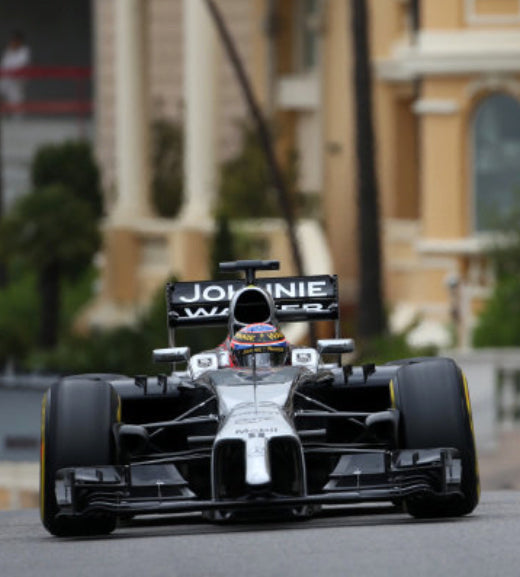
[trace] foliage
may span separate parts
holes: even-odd
[[[87,201],[97,218],[103,214],[103,200],[101,187],[100,174],[92,152],[91,146],[87,141],[80,140],[76,141],[67,141],[62,143],[45,145],[38,149],[32,162],[31,169],[32,184],[36,190],[52,185],[60,184],[69,189],[78,198]]]
[[[314,219],[319,221],[323,219],[321,197],[321,193],[298,192],[294,196],[294,202],[296,214],[300,218]]]
[[[18,261],[10,266],[9,270],[10,284],[0,291],[0,366],[6,363],[10,358],[17,366],[23,366],[28,356],[37,346],[37,338],[39,319],[39,307],[36,289],[37,281],[34,269],[24,266]],[[91,298],[95,271],[91,267],[74,280],[66,279],[62,280],[63,300],[64,304],[60,330],[61,335],[67,335],[78,310]]]
[[[70,190],[60,184],[47,186],[19,199],[11,211],[0,224],[0,245],[1,257],[7,260],[17,259],[36,272],[38,280],[36,291],[40,303],[38,341],[39,345],[45,348],[55,347],[58,338],[62,305],[61,298],[61,288],[62,278],[77,278],[89,265],[100,244],[100,235],[92,208],[85,201],[74,196]]]
[[[11,285],[0,293],[0,311],[4,308],[3,320],[6,326],[0,341],[0,360],[11,358],[21,363],[28,351],[36,346],[53,347],[61,333],[70,325],[80,303],[89,296],[92,277],[90,263],[101,242],[98,221],[102,211],[102,198],[99,173],[89,143],[82,141],[70,141],[41,147],[34,157],[31,168],[33,192],[19,198],[0,224],[0,258],[8,264]]]
[[[387,332],[383,334],[368,338],[356,338],[356,363],[361,364],[368,363],[372,363],[377,365],[396,360],[417,357],[423,357],[436,356],[438,353],[438,349],[435,345],[413,346],[409,344],[409,336],[417,327],[420,322],[420,317],[415,317],[408,325],[398,332]],[[348,322],[342,322],[342,334],[353,334],[354,329],[357,325],[355,317]]]
[[[81,271],[81,273],[73,278],[63,278],[62,281],[61,291],[63,296],[62,303],[60,330],[60,336],[65,336],[69,334],[77,318],[79,311],[94,297],[98,276],[98,272],[93,264]]]
[[[270,172],[262,149],[258,141],[256,133],[251,127],[245,124],[242,128],[242,148],[236,156],[224,163],[221,169],[221,179],[216,214],[230,219],[237,218],[241,219],[254,218],[279,217],[281,213],[276,193],[272,186]],[[288,167],[284,175],[291,189],[295,187],[295,160],[288,162]]]
[[[383,364],[387,362],[402,359],[427,356],[434,356],[438,354],[438,349],[433,345],[421,347],[414,347],[408,344],[407,339],[407,332],[382,335],[363,340],[359,339],[356,343],[358,348],[359,356],[356,361],[361,364],[366,363]]]
[[[38,307],[35,295],[35,275],[25,270],[18,274],[10,271],[10,283],[0,293],[0,365],[4,365],[11,358],[17,365],[34,346],[38,323]]]
[[[503,218],[497,225],[498,233],[488,255],[492,262],[495,272],[496,282],[491,296],[487,301],[477,320],[473,335],[473,346],[478,347],[497,347],[520,346],[520,211],[517,203],[507,218]]]
[[[513,275],[499,277],[492,295],[479,316],[473,334],[473,343],[475,347],[497,347],[520,346],[520,277]]]
[[[213,274],[216,274],[216,263],[225,260],[256,258],[265,258],[266,247],[264,239],[258,239],[244,231],[230,233],[228,227],[235,220],[270,218],[282,218],[283,214],[277,193],[272,184],[272,175],[255,130],[248,123],[240,126],[242,133],[242,146],[237,155],[221,165],[220,183],[215,211],[217,222],[217,231],[213,246],[212,263]],[[297,155],[290,151],[283,165],[283,177],[290,192],[290,200],[295,206],[298,217],[304,210],[308,214],[315,206],[312,201],[308,202],[309,195],[298,194],[296,190],[297,174]],[[218,235],[224,235],[224,239]]]
[[[491,259],[497,281],[506,280],[514,276],[520,275],[520,228],[520,214],[518,218],[513,220],[507,220],[511,223],[509,230],[505,230],[497,236],[495,241],[488,253],[488,257]]]
[[[183,133],[181,125],[176,122],[158,118],[152,125],[152,194],[154,205],[159,215],[165,217],[176,217],[181,207],[183,199]]]
[[[125,374],[131,376],[137,374],[156,374],[167,371],[168,366],[152,364],[152,349],[165,347],[168,343],[164,289],[160,289],[154,297],[148,310],[142,314],[135,325],[131,326],[100,330],[89,335],[79,336],[70,335],[61,341],[60,345],[52,352],[37,352],[30,357],[29,364],[32,369],[45,370],[66,374],[96,372]],[[225,331],[208,329],[179,331],[176,341],[178,345],[190,346],[195,353],[216,346],[224,337]]]
[[[46,187],[20,198],[11,211],[0,224],[0,250],[4,258],[18,257],[36,270],[41,270],[51,263],[58,263],[65,274],[75,276],[86,268],[100,245],[100,234],[90,206],[85,202],[76,198],[65,186],[57,184]]]
[[[218,267],[220,262],[223,262],[236,260],[235,244],[235,240],[229,226],[229,221],[227,217],[223,215],[217,217],[215,234],[213,238],[211,253],[211,278],[218,278],[221,274]],[[239,256],[243,259],[243,254]]]
[[[113,330],[97,332],[89,336],[71,336],[65,340],[61,341],[56,348],[49,352],[37,351],[32,354],[28,361],[28,365],[31,369],[55,372],[59,374],[70,374],[95,372],[108,373],[123,373],[123,366],[130,373],[135,372],[142,373],[146,372],[146,363],[142,365],[142,344],[130,327],[121,327]]]

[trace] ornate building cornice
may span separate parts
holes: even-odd
[[[395,43],[388,58],[381,59],[376,62],[376,72],[379,78],[393,82],[408,81],[421,76],[502,73],[520,73],[520,31],[461,30],[456,32],[450,31],[425,31],[418,34],[414,43],[407,38]]]

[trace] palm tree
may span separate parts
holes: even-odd
[[[383,333],[386,328],[382,294],[380,234],[379,223],[378,188],[375,161],[375,148],[373,128],[372,97],[372,86],[370,70],[369,29],[369,16],[366,0],[351,0],[352,11],[351,20],[354,56],[354,87],[355,93],[356,143],[358,167],[358,219],[359,241],[359,300],[358,333],[360,337],[370,337]]]
[[[235,73],[258,134],[259,141],[262,147],[271,176],[272,181],[278,196],[278,200],[287,228],[294,263],[299,276],[304,274],[302,257],[296,234],[295,220],[291,200],[284,177],[275,153],[270,132],[254,94],[237,49],[222,15],[214,0],[205,0],[218,31],[231,64]]]
[[[43,349],[50,349],[56,345],[60,323],[61,301],[61,282],[64,277],[71,278],[83,271],[91,261],[100,244],[100,235],[94,210],[87,202],[78,198],[68,188],[61,185],[49,185],[20,199],[0,225],[0,243],[2,255],[9,259],[19,259],[35,270],[38,276],[38,289],[40,305],[40,325],[38,343]]]

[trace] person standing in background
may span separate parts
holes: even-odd
[[[3,53],[0,64],[0,71],[8,74],[0,79],[0,95],[5,102],[15,108],[24,102],[25,94],[25,79],[16,76],[16,73],[29,65],[31,58],[31,53],[29,48],[21,31],[16,30],[12,34],[10,39]],[[11,73],[15,73],[12,77]]]

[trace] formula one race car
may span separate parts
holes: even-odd
[[[156,377],[91,374],[63,378],[47,392],[42,403],[41,518],[49,533],[59,536],[111,533],[119,520],[141,515],[201,512],[210,520],[230,520],[266,516],[311,516],[329,505],[384,501],[403,505],[413,517],[426,518],[466,515],[474,509],[479,501],[479,477],[467,383],[459,367],[448,358],[409,359],[384,365],[342,366],[340,356],[353,351],[353,340],[338,337],[339,318],[336,276],[256,278],[257,270],[277,270],[278,261],[239,261],[221,264],[221,270],[245,272],[245,280],[173,283],[166,286],[170,347],[154,351],[155,360],[170,365],[168,373]],[[228,324],[232,344],[190,356],[189,348],[173,346],[176,327],[200,326]],[[278,324],[317,320],[336,320],[336,338],[318,340],[315,348],[286,346]],[[277,363],[264,362],[265,351],[283,352]],[[258,342],[259,325],[278,331]],[[234,358],[233,341],[242,356]]]

